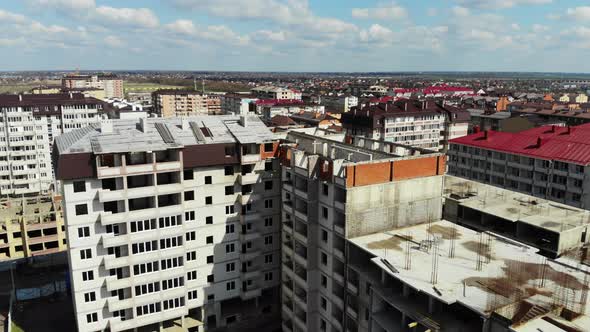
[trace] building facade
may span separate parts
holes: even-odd
[[[208,97],[197,91],[189,90],[171,89],[173,90],[158,90],[152,93],[152,100],[153,110],[158,116],[163,117],[189,116],[200,115],[205,115],[209,114],[208,103]]]
[[[223,114],[230,115],[248,115],[249,113],[254,114],[256,113],[255,103],[258,99],[255,95],[241,94],[225,94],[220,97],[221,109]]]
[[[48,192],[54,182],[51,158],[52,145],[55,138],[62,134],[100,121],[103,108],[102,102],[96,99],[79,94],[58,94],[36,95],[0,95],[0,196],[36,195]]]
[[[125,331],[139,328],[151,330],[175,326],[190,330],[213,330],[220,328],[239,331],[246,326],[272,329],[273,322],[279,324],[280,246],[280,176],[278,160],[278,142],[259,119],[233,116],[202,117],[105,122],[58,137],[56,148],[57,177],[62,184],[74,307],[79,331]]]
[[[285,100],[301,100],[302,96],[301,92],[295,91],[295,90],[278,87],[270,86],[262,86],[251,89],[252,94],[253,94],[258,98],[262,99]]]
[[[69,90],[99,89],[104,91],[105,98],[124,98],[123,80],[114,75],[77,75],[73,74],[71,75],[67,75],[62,78],[62,89]]]
[[[470,179],[585,209],[590,209],[590,197],[587,191],[590,186],[588,174],[590,174],[590,146],[586,143],[590,137],[590,128],[587,124],[574,127],[544,126],[517,133],[486,131],[479,132],[450,141],[449,157],[449,174]]]

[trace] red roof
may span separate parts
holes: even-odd
[[[495,131],[480,132],[451,140],[450,143],[471,146],[514,154],[549,160],[554,160],[586,165],[590,164],[590,123],[573,127],[545,126],[535,128],[518,133],[495,132]]]
[[[269,106],[278,105],[299,105],[303,104],[303,101],[296,99],[260,99],[256,101],[255,100],[256,105],[271,105]]]
[[[402,94],[420,92],[420,91],[427,95],[432,94],[436,94],[444,92],[451,92],[456,93],[460,92],[473,94],[474,92],[472,88],[467,87],[463,87],[451,86],[444,84],[440,85],[437,85],[424,88],[418,88],[396,89],[393,91],[397,94]]]

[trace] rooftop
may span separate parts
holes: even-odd
[[[0,107],[16,107],[39,106],[67,105],[72,104],[102,104],[102,101],[92,97],[88,97],[81,93],[59,93],[55,94],[0,94]]]
[[[454,139],[449,142],[452,144],[459,144],[494,150],[519,155],[523,155],[542,159],[563,161],[582,165],[586,165],[590,164],[590,124],[585,124],[574,127],[544,126],[535,128],[517,133],[489,131],[481,132]]]
[[[587,267],[580,266],[580,270],[565,267],[536,253],[536,249],[526,246],[491,233],[479,233],[444,220],[364,236],[348,240],[353,244],[375,256],[371,261],[391,276],[417,290],[448,304],[459,303],[483,315],[488,315],[493,311],[515,321],[520,321],[524,302],[553,310],[557,303],[575,313],[588,314],[586,306],[588,300],[584,296],[588,289]]]
[[[233,143],[237,142],[243,144],[268,142],[274,139],[272,132],[266,127],[258,117],[246,117],[246,126],[244,126],[239,116],[197,116],[182,118],[149,118],[122,120],[110,120],[61,135],[56,139],[56,146],[60,154],[77,153],[87,153],[91,152],[97,154],[104,153],[156,151],[192,145],[224,143]]]

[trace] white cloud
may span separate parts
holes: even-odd
[[[520,30],[521,28],[519,24],[515,23],[513,23],[512,25],[511,23],[511,28],[516,31]]]
[[[26,21],[26,17],[22,15],[6,11],[0,9],[0,24],[5,23],[19,23],[17,24],[23,23]]]
[[[104,38],[104,40],[105,44],[110,47],[115,48],[120,48],[124,46],[125,44],[119,37],[110,35]]]
[[[234,45],[243,46],[248,44],[250,40],[248,36],[241,36],[228,27],[223,25],[215,25],[204,27],[198,27],[190,20],[181,19],[165,25],[165,29],[170,32],[183,36],[194,38],[198,38],[211,41]]]
[[[360,41],[367,43],[375,44],[379,46],[386,46],[389,44],[393,43],[395,35],[393,31],[381,25],[377,24],[373,24],[368,30],[362,30],[360,33]]]
[[[352,8],[352,17],[362,19],[387,20],[404,19],[408,17],[408,11],[403,7],[398,5],[394,2],[388,4],[382,4],[376,7],[372,8]]]
[[[196,33],[196,29],[192,21],[183,19],[180,19],[166,25],[165,28],[172,32],[180,34],[191,35]]]
[[[568,18],[580,21],[585,21],[590,20],[590,6],[579,6],[581,7],[569,8],[567,9],[566,14],[565,16]]]
[[[78,11],[92,9],[96,8],[95,0],[27,0],[27,3],[32,7],[51,7],[49,8],[65,11]]]
[[[287,40],[287,35],[284,31],[280,31],[276,32],[268,30],[258,30],[260,31],[257,31],[253,34],[253,38],[260,40],[275,42],[283,42]]]
[[[511,8],[516,6],[531,5],[541,5],[548,4],[553,2],[553,0],[457,0],[458,3],[464,6],[473,8],[494,9],[500,9]]]
[[[544,25],[537,24],[533,24],[532,27],[532,31],[536,33],[545,32],[549,30],[549,27]]]
[[[159,25],[159,21],[155,14],[150,9],[144,8],[117,8],[105,6],[96,7],[95,14],[97,20],[104,20],[113,24],[143,28],[154,28]]]
[[[470,14],[470,12],[468,8],[463,7],[459,6],[456,6],[452,8],[451,11],[453,15],[462,17],[469,16]]]
[[[426,13],[427,13],[428,16],[431,17],[437,16],[438,12],[439,11],[435,8],[428,8]]]

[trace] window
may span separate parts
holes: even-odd
[[[321,255],[321,263],[326,266],[328,262],[328,259],[327,254],[326,254],[322,252]]]
[[[187,280],[196,280],[197,278],[197,271],[195,270],[191,271],[190,270],[187,274]]]
[[[177,247],[182,245],[182,236],[178,236],[176,237],[161,239],[160,240],[160,249],[162,250],[170,248]]]
[[[273,273],[271,272],[266,272],[264,276],[264,280],[267,281],[272,281],[273,279]]]
[[[98,314],[96,313],[86,314],[87,323],[91,323],[99,321],[98,320]]]
[[[322,229],[321,232],[321,236],[322,242],[327,243],[328,241],[328,233],[327,231]]]
[[[85,281],[89,281],[94,280],[94,277],[93,272],[91,269],[90,271],[86,271],[82,272],[82,280]]]
[[[329,192],[329,188],[328,184],[324,183],[322,186],[322,192],[324,196],[327,196]]]
[[[271,217],[265,217],[264,222],[265,227],[272,227],[273,222],[273,218]]]
[[[226,266],[226,272],[230,272],[235,271],[235,263],[231,262],[233,263],[227,263]]]
[[[184,178],[184,180],[193,180],[194,178],[194,173],[192,169],[190,170],[184,170],[183,174]]]
[[[273,164],[272,160],[270,160],[265,162],[265,171],[272,171],[273,169]]]
[[[235,213],[235,209],[234,205],[229,205],[225,207],[226,212],[225,210],[226,215],[233,214]]]
[[[328,208],[323,206],[322,209],[322,215],[324,219],[327,219],[328,217]]]
[[[210,274],[212,275],[208,275],[207,278],[207,282],[212,283],[214,282],[214,275]]]
[[[94,302],[96,300],[96,296],[95,292],[84,293],[84,299],[86,303],[90,302]]]
[[[194,191],[185,191],[184,194],[184,200],[186,201],[190,201],[194,200]]]
[[[183,257],[173,257],[175,258],[170,258],[161,260],[161,270],[165,270],[183,266]]]
[[[320,319],[320,331],[323,332],[327,331],[327,324],[325,320],[324,319]]]
[[[328,309],[327,308],[327,302],[326,297],[325,299],[322,295],[321,300],[321,308],[324,310]]]
[[[89,259],[93,258],[92,257],[92,254],[91,249],[82,249],[80,252],[80,256],[82,260]]]
[[[212,176],[205,176],[204,181],[205,184],[212,184]]]
[[[138,275],[159,271],[159,262],[147,262],[149,263],[138,264],[134,265],[133,268],[134,275]]]
[[[195,211],[189,211],[185,212],[185,221],[194,221],[195,219]]]
[[[186,235],[186,241],[194,241],[196,238],[196,232],[194,231],[190,231],[192,232],[187,232]]]
[[[206,219],[206,224],[213,224],[213,217],[211,216],[207,216]]]
[[[152,283],[140,285],[135,286],[135,296],[139,296],[160,291],[160,283],[158,282],[154,282]]]
[[[80,238],[89,237],[90,235],[90,228],[88,227],[82,227],[78,228],[78,237]]]
[[[234,186],[225,186],[225,195],[233,195],[234,193]]]
[[[267,254],[264,256],[265,264],[269,264],[272,263],[273,259],[273,255],[271,254]]]
[[[207,255],[206,260],[207,264],[213,264],[214,262],[214,256],[212,255],[208,256]]]
[[[226,249],[226,253],[231,253],[235,252],[235,244],[233,243],[229,243],[231,244],[226,244],[225,251]]]
[[[77,216],[83,215],[87,215],[88,213],[88,209],[87,204],[80,204],[75,206],[75,212]]]
[[[273,188],[273,182],[271,181],[267,181],[264,183],[265,189],[266,190],[272,190]]]
[[[224,175],[229,176],[233,175],[234,174],[234,170],[233,166],[225,166],[224,169]]]
[[[227,291],[234,290],[235,288],[235,281],[231,281],[226,283],[226,289]]]
[[[271,209],[273,206],[273,200],[271,199],[266,199],[264,202],[265,208],[267,209]]]
[[[226,157],[230,157],[234,155],[235,154],[235,150],[233,146],[226,146],[224,150],[225,150],[225,155]]]
[[[197,290],[193,290],[188,292],[188,300],[192,300],[197,299]]]
[[[135,254],[140,254],[146,252],[154,251],[158,250],[157,240],[152,240],[154,241],[150,241],[138,243],[133,243],[132,246],[132,253]]]
[[[321,277],[321,286],[325,288],[327,288],[327,278],[326,276],[322,274]]]
[[[234,233],[235,231],[235,225],[233,224],[228,224],[230,225],[226,225],[226,233],[229,234]]]
[[[86,186],[85,181],[76,181],[73,183],[74,193],[82,192],[85,192],[86,190]]]
[[[265,143],[264,146],[264,152],[272,152],[274,151],[274,147],[273,143]]]
[[[181,277],[176,277],[178,278],[174,278],[162,281],[162,289],[165,290],[174,288],[183,287],[184,285],[184,279]]]
[[[191,261],[196,260],[196,251],[190,251],[192,252],[187,252],[186,255],[186,259],[187,261]]]
[[[212,244],[214,240],[213,241],[213,236],[207,236],[206,239],[206,244]]]
[[[212,203],[212,196],[208,196],[206,197],[205,198],[205,204],[207,205],[211,205]]]
[[[265,245],[271,245],[272,243],[272,239],[273,239],[272,235],[266,235],[264,241],[265,239]]]

